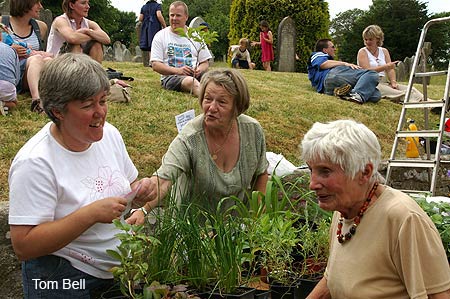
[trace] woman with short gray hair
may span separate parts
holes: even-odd
[[[311,170],[310,189],[315,191],[319,205],[323,210],[334,211],[330,232],[330,251],[325,275],[308,297],[309,299],[338,298],[356,299],[363,298],[450,298],[450,269],[440,235],[430,218],[411,197],[380,182],[377,171],[381,155],[381,149],[375,134],[363,124],[350,120],[339,120],[328,123],[315,123],[305,135],[301,144],[302,157]]]
[[[10,203],[9,220],[12,244],[18,257],[22,262],[24,298],[94,298],[112,286],[113,276],[109,269],[120,263],[105,252],[109,249],[114,250],[120,243],[116,236],[120,231],[111,223],[115,219],[120,219],[130,199],[124,196],[134,189],[137,197],[144,201],[149,191],[149,180],[145,178],[137,181],[138,173],[128,154],[122,138],[117,129],[106,121],[108,107],[106,99],[109,88],[108,78],[101,65],[85,54],[64,54],[46,63],[41,76],[39,86],[45,111],[52,121],[48,123],[19,150],[12,163],[9,174]],[[36,287],[40,281],[45,281],[51,288]],[[80,282],[79,287],[66,287],[68,282]]]

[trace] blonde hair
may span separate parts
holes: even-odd
[[[373,38],[377,39],[377,46],[381,47],[383,45],[384,39],[384,34],[381,28],[377,25],[368,25],[363,31],[362,35],[363,39],[368,39]]]

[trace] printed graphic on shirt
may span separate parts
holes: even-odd
[[[167,49],[168,59],[168,65],[172,67],[180,68],[184,66],[186,66],[193,67],[192,54],[191,48],[187,45],[182,45],[171,43],[169,43],[168,50]]]
[[[118,170],[113,171],[109,166],[99,167],[97,177],[93,178],[89,176],[81,181],[84,186],[91,190],[90,194],[90,198],[92,201],[103,198],[114,196],[119,196],[128,192],[130,187],[129,188],[129,183]]]

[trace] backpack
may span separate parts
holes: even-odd
[[[42,38],[39,26],[36,20],[32,18],[31,20],[30,18],[30,23],[38,39],[39,43],[39,50],[44,51],[46,50],[43,48],[44,42]],[[2,23],[8,27],[11,28],[10,23],[10,16],[8,15],[3,15],[1,20],[1,24]]]

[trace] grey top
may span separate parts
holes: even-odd
[[[238,161],[232,170],[226,173],[217,167],[209,152],[203,126],[204,115],[202,114],[190,121],[172,142],[162,160],[162,164],[155,174],[161,178],[174,181],[178,179],[175,185],[177,194],[179,200],[191,202],[195,199],[199,199],[198,203],[209,209],[215,209],[221,198],[233,195],[245,200],[245,192],[251,190],[255,179],[266,171],[268,166],[264,133],[262,128],[256,120],[246,115],[241,115],[237,117],[238,128],[240,136],[240,148]],[[232,206],[232,201],[225,206]]]

